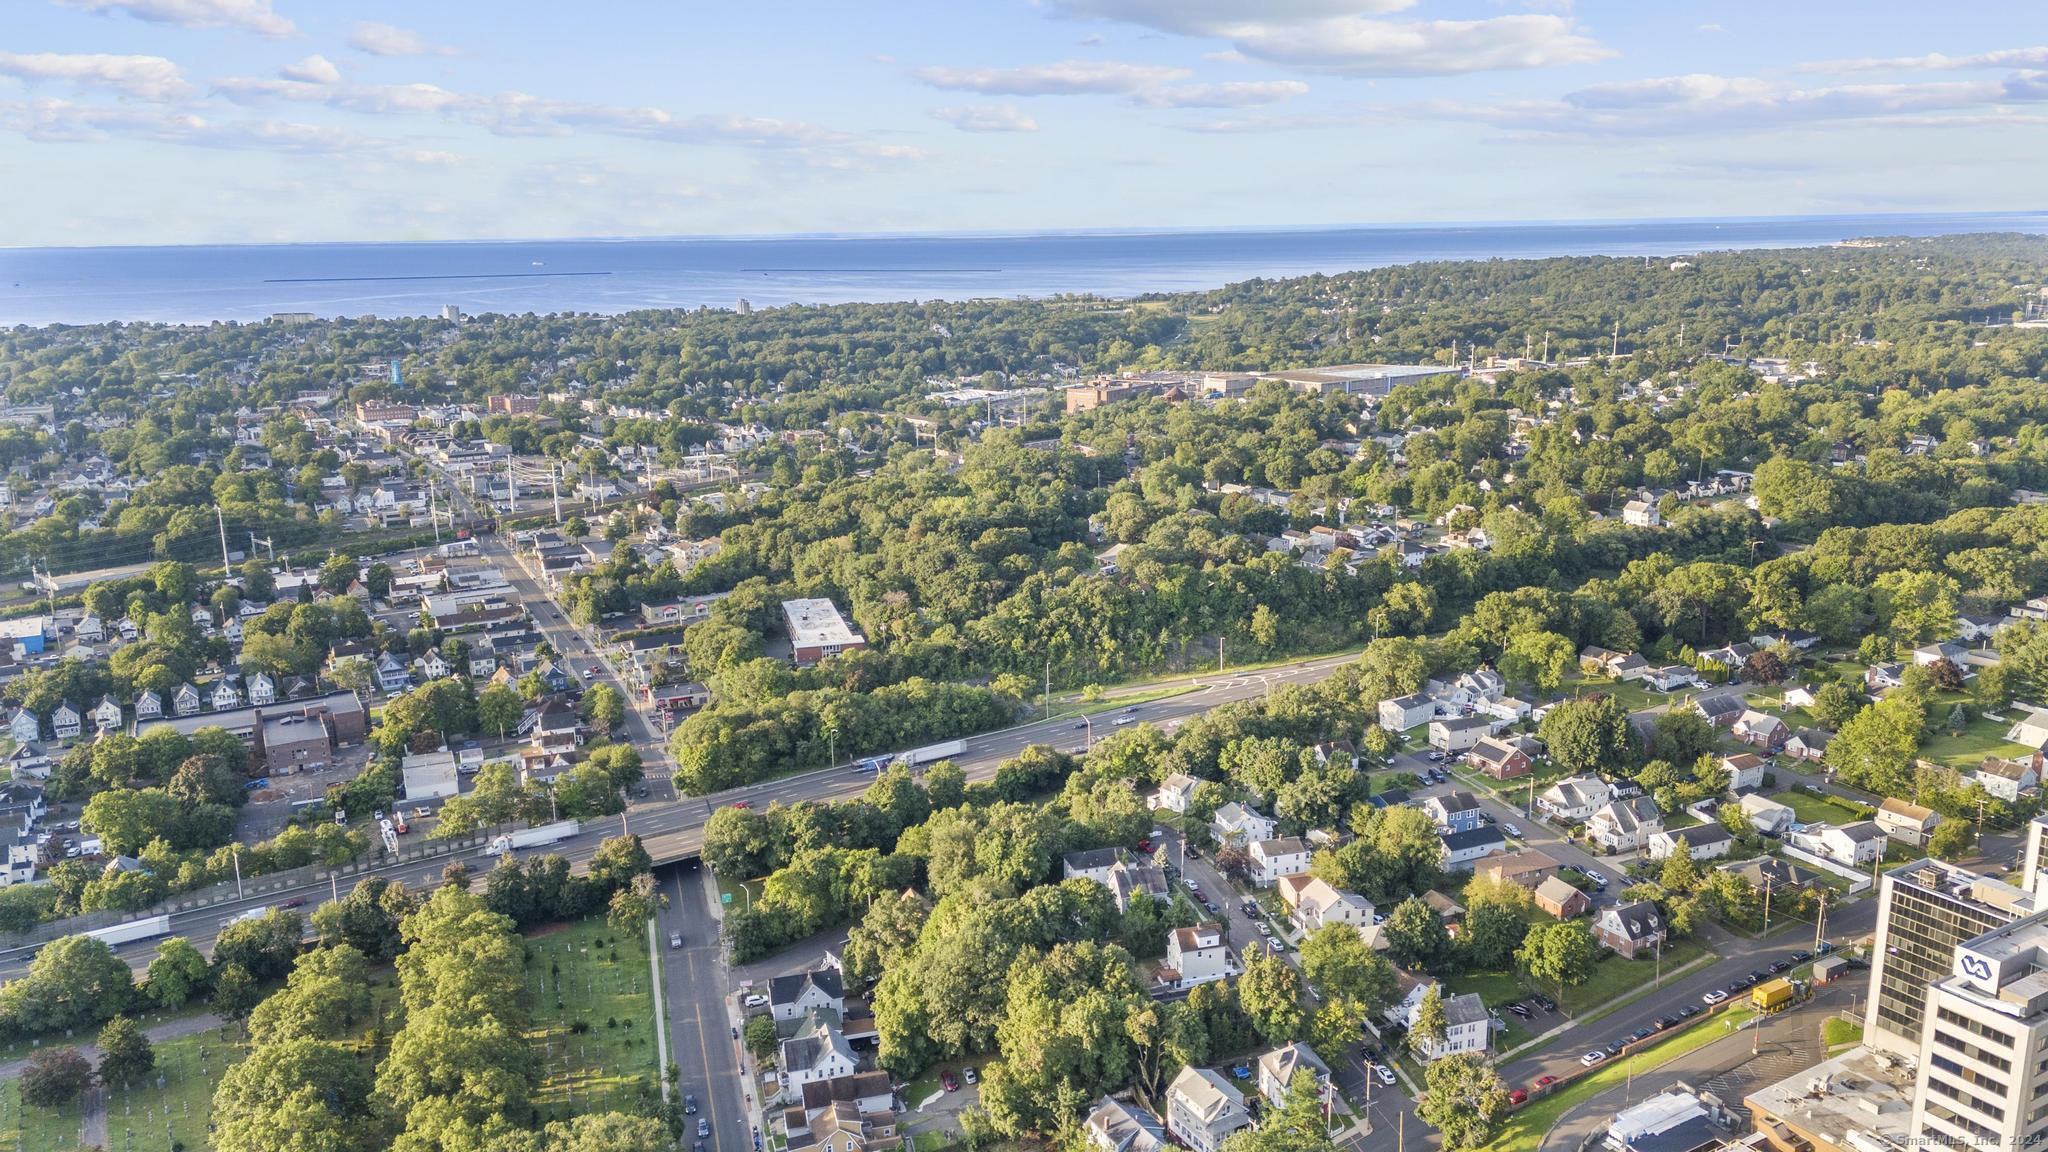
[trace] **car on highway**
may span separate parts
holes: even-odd
[[[1726,990],[1716,989],[1705,993],[1702,997],[1703,1002],[1709,1005],[1717,1005],[1729,999],[1729,994]]]
[[[699,1138],[709,1137],[710,1133],[710,1126],[708,1120],[700,1116],[697,1122],[697,1134]]]
[[[279,906],[284,909],[292,909],[302,907],[306,904],[306,898],[302,897],[295,897],[282,902]]]
[[[1127,726],[1136,722],[1136,716],[1125,715],[1117,717],[1113,722],[1113,726]]]
[[[1582,1066],[1592,1067],[1608,1059],[1608,1053],[1603,1049],[1597,1049],[1586,1052],[1580,1059]]]
[[[750,801],[744,800],[731,802],[728,807],[742,810],[751,809],[752,805]]]
[[[681,950],[683,946],[683,940],[682,935],[678,932],[672,932],[669,939],[671,950]]]
[[[1074,730],[1085,730],[1088,726],[1087,720],[1082,722],[1078,723],[1073,726]]]

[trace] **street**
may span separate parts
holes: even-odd
[[[719,924],[709,910],[702,869],[690,863],[660,869],[658,875],[670,905],[659,916],[660,947],[664,949],[663,975],[673,1060],[681,1070],[677,1091],[696,1098],[700,1111],[685,1121],[692,1142],[698,1116],[709,1122],[706,1152],[751,1152],[750,1109],[742,1100],[747,1088],[740,1082],[739,1041],[733,1038]],[[669,948],[671,934],[681,934],[683,948]]]

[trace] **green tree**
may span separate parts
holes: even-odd
[[[1831,682],[1820,687],[1814,694],[1814,702],[1808,709],[1816,722],[1831,731],[1837,731],[1863,707],[1863,701],[1857,693],[1847,685],[1839,682]]]
[[[1481,1053],[1471,1052],[1452,1055],[1431,1063],[1424,1071],[1426,1095],[1417,1114],[1441,1133],[1446,1147],[1455,1150],[1475,1149],[1488,1144],[1496,1135],[1509,1107],[1507,1088]]]
[[[1565,702],[1552,707],[1541,722],[1540,732],[1553,762],[1571,772],[1586,773],[1624,769],[1633,765],[1638,754],[1636,738],[1625,709],[1616,698],[1602,694]]]
[[[646,933],[648,924],[665,904],[666,899],[658,889],[652,874],[641,873],[613,892],[607,907],[607,924],[622,935],[637,935]]]
[[[1559,990],[1582,983],[1590,977],[1597,958],[1596,944],[1582,922],[1566,921],[1532,926],[1516,956],[1517,963],[1533,978],[1544,982]]]
[[[214,1094],[212,1147],[218,1152],[350,1152],[386,1146],[390,1138],[370,1100],[372,1066],[353,1045],[303,1038],[257,1046],[243,1059],[228,1065]]]
[[[628,834],[608,838],[600,843],[589,864],[589,873],[593,880],[607,888],[621,888],[651,871],[652,859],[637,835]]]
[[[284,988],[259,1002],[248,1016],[248,1032],[254,1044],[272,1044],[295,1038],[340,1039],[369,1017],[372,1007],[368,964],[363,954],[347,944],[341,944],[309,951],[298,959]]]
[[[208,1004],[215,1013],[229,1020],[244,1020],[261,1000],[261,994],[257,984],[246,969],[238,964],[229,964],[214,972]]]
[[[491,684],[478,693],[477,704],[478,721],[483,731],[495,733],[502,739],[518,725],[524,714],[525,702],[513,688],[503,684]]]
[[[594,683],[586,689],[580,705],[582,716],[601,733],[615,730],[624,722],[626,709],[623,699],[617,690],[604,683]]]
[[[1651,752],[1660,759],[1673,764],[1690,764],[1716,750],[1718,733],[1706,718],[1691,708],[1673,707],[1658,715],[1654,724]]]
[[[1444,923],[1422,898],[1411,896],[1395,907],[1383,926],[1390,954],[1397,963],[1409,968],[1432,972],[1442,971],[1451,957],[1452,944]]]
[[[1432,984],[1425,992],[1409,1029],[1409,1044],[1418,1058],[1426,1060],[1445,1040],[1448,1030],[1448,1021],[1437,986]]]
[[[133,1019],[124,1016],[112,1019],[100,1030],[96,1042],[101,1054],[98,1075],[100,1082],[107,1085],[126,1085],[136,1081],[155,1067],[155,1054],[151,1042]]]
[[[1322,926],[1302,940],[1299,957],[1303,973],[1309,982],[1327,1000],[1342,1000],[1357,1006],[1366,1014],[1376,1016],[1394,1003],[1398,993],[1398,975],[1391,964],[1375,952],[1354,926],[1333,923]]]
[[[0,987],[0,1019],[23,1035],[81,1028],[118,1015],[128,1007],[132,994],[132,972],[102,941],[84,936],[67,936],[52,942],[38,952],[25,975]]]
[[[774,1020],[770,1015],[757,1014],[748,1018],[743,1029],[743,1037],[746,1048],[757,1062],[767,1062],[776,1054],[778,1043],[778,1038]]]
[[[1690,853],[1681,849],[1673,852],[1666,860],[1660,874],[1660,883],[1664,889],[1675,894],[1689,894],[1697,889],[1701,881],[1700,872]]]
[[[1973,825],[1962,819],[1947,819],[1938,824],[1928,839],[1927,850],[1929,854],[1939,859],[1951,861],[1962,859],[1970,854],[1975,847],[1976,835]]]
[[[1276,956],[1260,951],[1249,955],[1237,983],[1239,1004],[1267,1043],[1282,1044],[1294,1039],[1300,1034],[1304,1022],[1299,975],[1296,970]]]
[[[151,1000],[164,1009],[176,1009],[206,991],[210,981],[210,970],[205,956],[184,937],[170,937],[162,942],[146,971],[146,991]]]

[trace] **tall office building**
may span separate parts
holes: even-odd
[[[1865,1044],[1902,1055],[1918,1055],[1922,1046],[1928,988],[1953,973],[1958,950],[1964,943],[2032,915],[2037,907],[2035,894],[2022,888],[1929,858],[1891,870],[1881,877],[1876,935],[1872,953],[1871,990],[1865,1022]]]
[[[2029,1148],[2048,1135],[2048,1017],[2048,915],[2035,915],[1970,939],[1955,950],[1951,972],[1927,989],[1913,1102],[1912,1132],[1916,1143]]]

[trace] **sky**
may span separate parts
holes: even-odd
[[[1920,0],[882,0],[751,0],[737,4],[678,0],[446,0],[434,5],[369,0],[4,0],[0,64],[0,246],[43,246],[1276,226],[2040,209],[2048,177],[2048,7],[2015,2],[1926,4]]]

